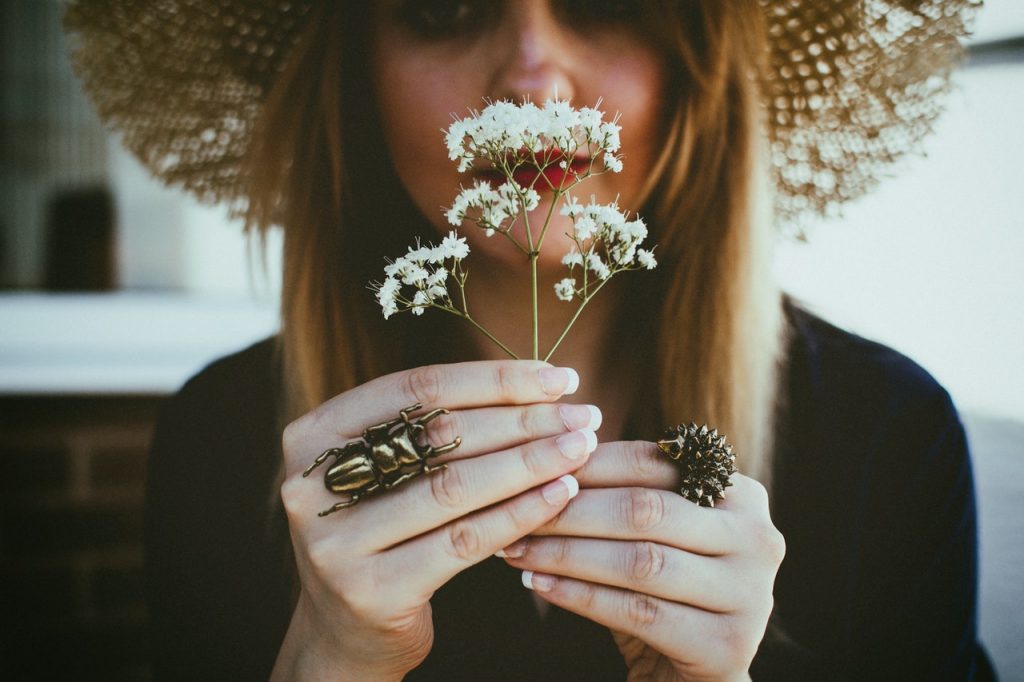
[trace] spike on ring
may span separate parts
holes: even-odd
[[[660,451],[674,461],[680,471],[681,481],[679,492],[681,496],[702,506],[713,507],[716,500],[725,499],[725,488],[731,486],[730,476],[736,472],[735,462],[736,456],[724,435],[720,435],[716,429],[709,430],[706,424],[699,427],[694,423],[666,429],[663,439],[655,442]]]

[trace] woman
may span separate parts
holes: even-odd
[[[167,407],[156,433],[151,461],[147,529],[156,667],[167,677],[310,679],[822,679],[984,679],[990,672],[975,638],[975,539],[972,482],[962,430],[946,393],[916,365],[889,350],[837,330],[782,300],[770,277],[771,207],[767,178],[774,177],[782,216],[828,206],[863,189],[877,161],[892,156],[931,114],[923,84],[947,63],[907,75],[923,54],[950,54],[963,19],[958,11],[934,16],[931,3],[900,3],[886,15],[887,28],[922,50],[881,70],[905,88],[874,86],[849,76],[872,16],[851,2],[821,10],[782,2],[450,2],[446,0],[380,0],[369,10],[336,3],[137,10],[109,15],[73,3],[68,17],[87,40],[104,21],[120,36],[164,32],[173,50],[137,50],[134,59],[151,73],[216,72],[234,53],[233,83],[265,82],[267,92],[201,88],[198,75],[176,92],[213,105],[208,128],[185,123],[205,144],[142,152],[164,175],[210,196],[243,201],[249,226],[286,229],[282,335],[206,368]],[[618,278],[591,305],[551,364],[507,359],[486,340],[440,316],[384,321],[364,286],[415,239],[447,231],[442,210],[465,180],[445,156],[439,129],[486,98],[541,101],[553,95],[621,114],[625,171],[589,179],[586,190],[646,216],[661,265],[655,273]],[[425,438],[434,447],[461,439],[444,468],[319,518],[340,499],[305,472],[313,459],[416,403],[451,410],[428,423]],[[742,471],[717,507],[699,507],[677,495],[678,469],[651,444],[664,424],[682,420],[714,423],[736,443]],[[529,347],[525,262],[504,244],[468,228],[473,315],[512,347]],[[548,346],[573,312],[550,295],[538,311]],[[139,102],[168,97],[137,93],[104,111],[124,128]],[[559,248],[541,254],[542,291],[564,275]],[[231,97],[258,103],[251,130],[223,112],[244,110]],[[206,158],[190,167],[185,156],[218,143],[224,167]],[[108,88],[88,61],[89,44],[78,59],[92,90]],[[840,91],[849,110],[829,107]]]

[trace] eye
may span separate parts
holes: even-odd
[[[484,0],[404,0],[399,7],[399,20],[421,38],[438,40],[455,37],[469,32],[479,27],[487,19],[490,7],[498,3],[488,3]]]

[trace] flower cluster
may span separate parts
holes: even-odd
[[[497,231],[508,233],[511,228],[512,223],[521,210],[532,211],[539,205],[540,195],[532,188],[522,188],[513,181],[507,181],[494,190],[489,182],[477,180],[473,186],[462,190],[446,213],[448,222],[458,227],[467,219],[475,222],[486,231],[486,236],[491,236]]]
[[[568,191],[592,175],[606,171],[621,172],[619,125],[603,121],[604,114],[595,108],[574,109],[568,101],[549,99],[541,108],[528,101],[518,104],[505,101],[490,103],[484,110],[454,121],[445,135],[450,159],[458,161],[460,173],[475,167],[482,177],[461,190],[446,213],[447,222],[458,227],[467,221],[476,223],[489,236],[498,233],[508,239],[529,258],[531,277],[533,358],[549,360],[592,297],[613,275],[627,270],[652,269],[657,265],[652,252],[639,247],[649,231],[643,221],[619,210],[617,203],[581,205]],[[451,230],[438,247],[417,245],[385,268],[385,282],[371,284],[385,317],[407,310],[418,316],[428,307],[438,308],[466,320],[513,358],[520,357],[470,315],[465,290],[467,274],[461,263],[470,251],[465,239]],[[573,248],[562,260],[571,275],[555,285],[555,295],[563,301],[579,300],[578,309],[545,356],[539,352],[538,261],[552,217],[553,209],[564,196],[561,214],[571,219]],[[541,226],[530,225],[530,212],[538,208],[541,198],[534,185],[543,178],[542,191],[552,191],[551,203]],[[526,243],[513,234],[513,224],[522,216]],[[449,295],[448,282],[458,285],[458,296]],[[595,170],[594,164],[603,159],[603,169]]]
[[[385,269],[386,278],[383,283],[371,283],[371,289],[375,291],[378,302],[382,308],[385,319],[396,313],[410,309],[414,315],[421,315],[426,308],[432,305],[444,308],[453,308],[447,285],[449,274],[459,281],[465,278],[460,262],[468,255],[470,250],[465,238],[460,238],[455,231],[451,231],[438,246],[422,246],[418,244],[410,248],[407,254],[388,264]]]
[[[480,112],[473,112],[471,116],[454,121],[447,131],[445,138],[450,160],[459,160],[458,172],[466,172],[479,159],[501,170],[512,169],[527,163],[540,167],[556,161],[563,164],[582,148],[592,160],[602,153],[605,168],[618,173],[622,168],[621,159],[616,155],[620,147],[620,127],[614,122],[605,122],[601,110],[586,107],[576,110],[566,100],[548,99],[541,108],[528,101],[520,105],[506,101],[493,102]]]
[[[622,212],[614,202],[606,205],[598,204],[593,197],[588,205],[581,205],[575,197],[569,196],[560,210],[561,214],[570,218],[573,223],[573,233],[569,235],[575,244],[574,248],[562,258],[562,263],[570,268],[570,277],[563,279],[555,285],[556,296],[563,301],[572,301],[576,296],[585,301],[594,293],[590,291],[590,273],[594,275],[599,284],[621,271],[656,268],[657,263],[652,251],[640,248],[640,244],[648,236],[648,230],[643,220],[638,217],[630,220],[628,214]],[[581,287],[577,287],[577,281],[573,276],[576,267],[581,269],[583,282]]]

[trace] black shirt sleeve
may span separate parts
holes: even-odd
[[[798,661],[818,679],[867,680],[985,680],[994,678],[986,657],[978,644],[976,627],[977,537],[973,479],[964,431],[948,395],[921,367],[894,351],[837,329],[807,314],[792,310],[794,339],[788,376],[789,402],[780,432],[778,478],[773,499],[773,518],[787,539],[788,553],[776,581],[777,624],[788,637],[779,642],[765,641],[754,670],[781,670]]]
[[[153,663],[156,680],[231,680],[267,679],[287,623],[287,598],[279,552],[268,532],[268,521],[279,439],[272,397],[275,393],[271,340],[216,363],[188,382],[163,408],[152,443],[147,480],[145,543]]]

